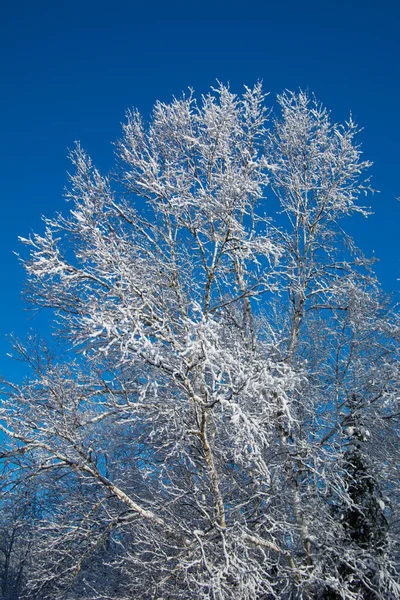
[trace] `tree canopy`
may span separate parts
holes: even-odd
[[[35,307],[53,310],[57,353],[34,337],[15,342],[16,353],[31,365],[31,376],[23,383],[4,386],[0,426],[4,437],[2,491],[4,507],[0,534],[3,598],[121,600],[144,599],[265,600],[274,599],[400,599],[398,576],[399,483],[399,312],[381,289],[373,271],[373,261],[365,257],[345,230],[349,216],[368,213],[363,197],[371,191],[367,170],[372,164],[363,159],[355,123],[335,124],[325,108],[310,94],[284,92],[272,112],[260,83],[238,95],[222,84],[198,100],[192,92],[168,104],[156,102],[148,124],[135,109],[127,114],[112,174],[103,176],[79,144],[72,153],[68,214],[44,219],[45,231],[22,240],[29,250],[23,260],[27,274],[26,298]]]

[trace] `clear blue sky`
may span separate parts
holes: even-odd
[[[265,89],[275,94],[285,89],[309,89],[330,109],[334,120],[345,120],[351,110],[356,120],[364,129],[361,138],[366,157],[375,163],[372,169],[373,186],[381,192],[368,200],[376,214],[367,220],[356,218],[351,231],[367,255],[373,251],[381,259],[376,269],[387,291],[397,290],[400,267],[397,235],[400,218],[400,180],[399,176],[400,104],[400,4],[396,1],[289,1],[195,2],[123,1],[3,0],[0,10],[0,130],[0,163],[2,232],[0,238],[1,286],[0,337],[0,372],[8,375],[15,370],[4,356],[9,347],[5,336],[13,331],[22,337],[28,327],[40,328],[40,321],[30,321],[20,299],[24,273],[12,251],[19,251],[18,236],[42,230],[41,214],[49,216],[64,206],[63,194],[68,166],[67,150],[78,138],[101,169],[111,168],[113,152],[110,142],[118,137],[125,110],[134,105],[147,114],[156,99],[167,101],[190,86],[200,93],[206,92],[216,79],[230,83],[234,92],[262,78]]]

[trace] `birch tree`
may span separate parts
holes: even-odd
[[[117,163],[112,176],[102,176],[79,144],[71,154],[73,166],[68,194],[70,213],[44,219],[44,232],[22,240],[26,246],[27,298],[35,307],[51,309],[61,350],[56,357],[33,339],[16,343],[16,353],[30,364],[33,374],[24,384],[5,387],[0,427],[5,439],[3,494],[13,496],[19,488],[34,480],[41,508],[32,520],[35,533],[26,594],[28,598],[148,599],[197,598],[218,600],[399,598],[396,537],[398,482],[398,313],[381,292],[371,266],[343,229],[343,221],[354,213],[369,214],[359,201],[370,188],[354,122],[336,126],[325,109],[309,95],[286,93],[278,98],[278,114],[272,116],[259,83],[238,96],[222,85],[197,101],[194,94],[156,105],[147,124],[137,111],[129,111],[117,149]]]

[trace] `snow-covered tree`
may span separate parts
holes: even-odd
[[[45,232],[23,240],[31,252],[24,262],[28,274],[27,297],[34,306],[52,309],[61,350],[56,358],[34,339],[16,343],[17,353],[30,363],[33,375],[23,384],[5,388],[0,427],[5,439],[3,490],[11,498],[28,482],[35,487],[39,508],[29,521],[32,529],[26,598],[127,600],[131,598],[240,600],[305,598],[400,598],[397,570],[396,523],[398,519],[398,314],[379,289],[370,264],[343,229],[344,219],[355,213],[369,214],[358,201],[369,189],[354,122],[336,126],[325,109],[306,93],[286,93],[277,99],[281,111],[272,119],[259,83],[238,97],[222,84],[198,102],[194,95],[156,105],[147,125],[136,110],[128,113],[112,177],[102,176],[79,144],[71,155],[74,166],[68,198],[72,205],[68,215],[45,219]]]

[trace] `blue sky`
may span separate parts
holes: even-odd
[[[360,137],[366,157],[375,163],[371,171],[373,186],[381,192],[368,199],[376,215],[366,220],[360,217],[353,219],[350,230],[367,255],[373,252],[380,260],[376,269],[385,289],[394,292],[399,287],[400,265],[397,236],[400,219],[400,180],[398,176],[400,161],[400,66],[400,4],[394,1],[274,2],[167,2],[44,0],[30,1],[4,0],[0,9],[0,193],[2,224],[0,247],[2,282],[0,321],[0,374],[13,375],[17,367],[10,365],[5,356],[9,349],[6,336],[12,332],[23,337],[29,326],[40,330],[41,322],[27,314],[20,296],[25,274],[12,251],[19,251],[18,235],[26,236],[32,231],[42,231],[41,215],[49,216],[64,207],[63,190],[67,182],[67,151],[78,138],[104,172],[112,167],[113,153],[111,142],[118,137],[126,109],[134,105],[146,115],[156,99],[166,101],[190,87],[203,94],[218,80],[230,83],[234,92],[262,78],[265,88],[273,95],[286,89],[309,89],[330,109],[334,120],[345,120],[351,110],[355,119],[364,129]]]

